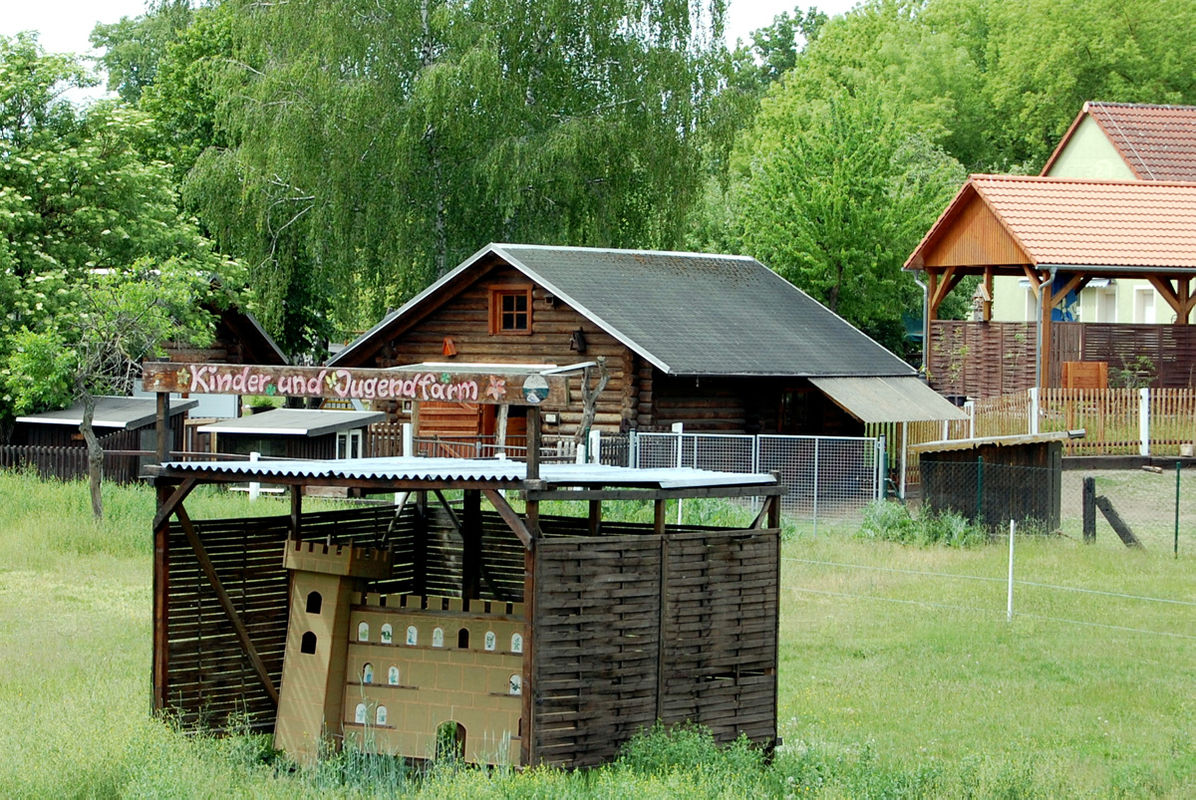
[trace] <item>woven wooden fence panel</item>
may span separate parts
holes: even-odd
[[[776,736],[776,691],[779,543],[778,530],[752,532],[685,534],[667,538],[664,640],[662,674],[661,720],[669,724],[690,720],[709,727],[718,742],[728,742],[742,734],[759,743],[771,742]]]
[[[776,730],[776,645],[779,539],[777,530],[724,531],[673,534],[663,539],[653,535],[549,539],[541,541],[536,552],[535,643],[532,685],[534,760],[573,768],[609,761],[632,735],[659,719],[669,724],[691,720],[709,726],[720,743],[744,733],[759,744],[774,741]]]
[[[239,644],[232,627],[178,523],[170,531],[167,704],[183,726],[224,730],[230,714],[243,714],[253,730],[272,731],[276,711]],[[287,621],[288,575],[282,564],[283,544],[289,532],[289,516],[195,521],[194,526],[219,578],[276,686],[280,682]],[[387,528],[394,514],[393,507],[373,506],[304,516],[303,537],[311,539],[331,538],[333,542],[375,542]],[[378,591],[403,592],[401,579],[378,583]],[[398,538],[410,537],[410,522],[403,522],[404,533]]]

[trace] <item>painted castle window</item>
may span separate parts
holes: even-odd
[[[379,705],[376,711],[376,724],[380,726],[384,726],[388,724],[387,722],[388,716],[387,708],[383,705]]]
[[[437,627],[433,629],[432,638],[432,646],[438,648],[444,646],[444,633],[443,628]]]
[[[388,670],[388,685],[399,685],[399,670],[397,666],[391,665]]]
[[[318,614],[321,612],[322,604],[322,597],[320,593],[312,590],[307,596],[306,601],[306,612],[310,614]]]
[[[406,644],[409,646],[415,646],[417,643],[418,635],[416,626],[407,626],[406,635]]]
[[[495,651],[497,646],[496,634],[492,631],[486,631],[484,639],[484,647],[486,651]]]
[[[523,636],[519,633],[513,633],[511,637],[510,652],[515,653],[522,653],[523,647]]]
[[[363,668],[362,673],[362,684],[369,684],[373,683],[374,673],[374,669],[371,663],[366,663]]]
[[[519,674],[512,674],[509,676],[508,687],[508,691],[510,695],[521,695],[522,691],[522,676]]]
[[[360,703],[356,706],[354,719],[355,723],[364,724],[367,722],[367,709],[365,703]]]
[[[388,623],[382,625],[380,632],[380,641],[384,644],[391,644],[393,639],[393,631],[392,626]]]
[[[464,726],[457,722],[449,721],[443,723],[437,727],[436,736],[435,759],[439,761],[458,759],[464,757],[466,733]]]
[[[460,649],[468,649],[469,647],[470,631],[466,628],[461,628],[458,633],[458,640],[457,647]]]
[[[300,649],[301,653],[308,654],[315,654],[317,638],[314,632],[309,631],[302,634]]]
[[[369,626],[367,622],[363,621],[358,624],[358,640],[364,642],[369,640]]]

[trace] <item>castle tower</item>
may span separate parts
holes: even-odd
[[[346,655],[349,639],[350,606],[353,594],[360,591],[363,580],[390,577],[390,553],[375,549],[288,540],[283,565],[292,572],[290,607],[277,719],[275,729],[275,746],[300,763],[311,764],[315,762],[322,738],[340,736]]]

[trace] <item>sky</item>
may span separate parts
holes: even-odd
[[[89,34],[97,22],[110,23],[118,21],[122,16],[136,16],[144,12],[146,0],[0,0],[0,34],[11,35],[23,30],[38,30],[40,43],[47,51],[87,53],[90,49]],[[858,0],[729,0],[726,26],[728,42],[733,45],[736,39],[746,39],[750,32],[770,23],[777,14],[791,10],[797,5],[805,7],[811,4],[830,14],[843,13],[855,5]]]

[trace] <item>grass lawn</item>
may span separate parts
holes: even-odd
[[[771,766],[743,747],[718,752],[697,733],[645,738],[615,766],[583,772],[483,772],[445,767],[418,781],[396,772],[393,762],[347,754],[314,771],[294,774],[270,754],[264,737],[187,737],[150,718],[150,606],[152,493],[145,489],[108,489],[106,522],[91,522],[84,484],[51,484],[0,472],[0,796],[7,797],[610,797],[1193,797],[1196,793],[1196,549],[1190,533],[1176,560],[1162,543],[1134,553],[1103,539],[1090,548],[1069,537],[1018,541],[1015,609],[1013,623],[1005,621],[1007,550],[1003,543],[962,550],[861,540],[846,532],[792,535],[783,547],[780,712],[783,746]],[[194,518],[283,512],[280,503],[206,494],[188,503]]]

